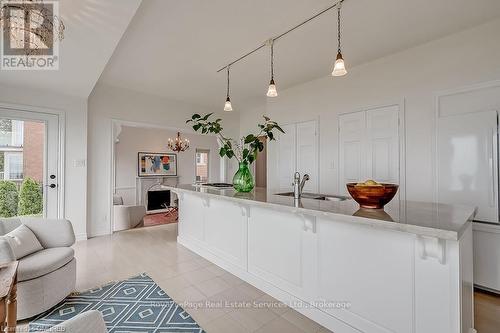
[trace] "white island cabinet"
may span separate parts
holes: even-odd
[[[385,211],[360,210],[353,199],[339,202],[307,199],[296,202],[293,198],[271,194],[259,188],[248,194],[239,194],[231,190],[221,190],[189,185],[171,189],[179,196],[179,243],[288,305],[336,333],[350,332],[385,333],[473,333],[472,220],[475,210],[469,207],[409,202],[394,203]]]

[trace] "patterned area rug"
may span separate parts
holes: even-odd
[[[146,274],[141,275],[121,282],[113,283],[75,295],[70,296],[54,308],[43,314],[30,323],[29,332],[39,332],[47,329],[88,310],[99,310],[103,315],[109,333],[126,333],[130,332],[153,333],[182,332],[205,333],[194,320],[194,319],[178,305]]]
[[[147,215],[143,218],[144,224],[144,226],[152,226],[164,224],[177,223],[177,214],[178,213],[174,212],[167,216],[166,217],[166,213],[161,213],[157,214]]]

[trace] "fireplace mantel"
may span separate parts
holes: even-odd
[[[156,189],[160,189],[165,186],[177,187],[179,176],[159,176],[157,177],[136,177],[136,205],[142,205],[147,206],[147,192]]]

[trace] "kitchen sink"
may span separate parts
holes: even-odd
[[[328,195],[309,193],[301,193],[301,198],[318,200],[327,201],[344,201],[350,199],[349,197],[332,195]],[[284,193],[277,193],[276,195],[282,196],[293,197],[294,196],[294,192],[286,192]]]

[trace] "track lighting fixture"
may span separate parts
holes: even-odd
[[[227,96],[226,101],[224,107],[224,111],[228,112],[233,111],[233,110],[230,98],[230,66],[227,66]]]
[[[344,60],[342,56],[341,49],[341,2],[339,2],[337,7],[338,13],[338,51],[336,59],[332,73],[332,76],[343,76],[347,74],[347,69],[346,71]]]
[[[271,55],[271,78],[267,93],[268,98],[269,97],[274,97],[278,96],[276,85],[274,79],[274,40],[271,39],[269,42],[270,43]]]
[[[226,69],[227,71],[227,96],[224,108],[224,111],[233,111],[230,98],[230,87],[229,83],[230,73],[230,67],[235,64],[243,60],[261,50],[267,46],[270,46],[271,66],[271,79],[268,87],[267,96],[270,97],[274,97],[278,96],[276,85],[274,79],[274,42],[281,39],[324,14],[336,8],[338,16],[337,18],[338,28],[338,48],[333,70],[331,74],[333,76],[343,76],[347,74],[346,68],[341,49],[341,39],[342,35],[341,18],[341,6],[345,0],[337,0],[335,3],[311,16],[300,23],[294,26],[282,33],[270,39],[221,68],[216,72],[219,73]]]

